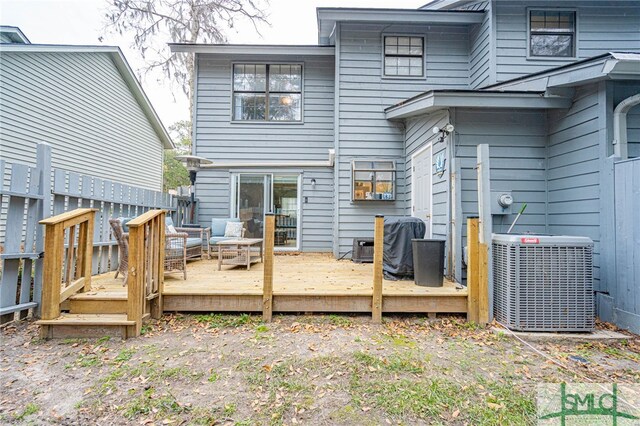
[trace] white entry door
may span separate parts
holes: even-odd
[[[422,219],[426,225],[426,238],[431,238],[432,234],[432,163],[432,144],[427,145],[412,156],[412,216]]]

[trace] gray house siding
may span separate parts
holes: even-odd
[[[593,85],[579,87],[570,111],[558,111],[549,113],[548,182],[548,232],[553,234],[586,236],[594,240],[594,287],[600,290],[600,243],[601,239],[600,224],[600,179],[600,140],[598,116],[601,110],[598,85]]]
[[[55,167],[155,190],[162,190],[163,159],[163,145],[108,53],[79,53],[3,52],[0,58],[2,77],[0,84],[0,153],[6,161],[35,164],[36,143],[45,142],[52,145],[52,162]]]
[[[339,174],[337,238],[334,254],[343,254],[351,249],[353,238],[371,236],[373,232],[373,218],[375,214],[398,215],[406,212],[405,163],[404,130],[401,124],[387,122],[384,113],[385,108],[410,97],[434,88],[467,88],[469,79],[468,40],[468,28],[463,26],[401,26],[349,24],[341,24],[337,46],[339,90],[339,132],[337,165]],[[351,202],[351,163],[353,159],[380,158],[395,159],[397,169],[396,202]],[[426,79],[394,79],[382,77],[382,34],[413,34],[424,35],[426,39]]]
[[[404,195],[407,200],[405,214],[412,215],[412,201],[411,197],[412,175],[412,156],[428,144],[432,143],[432,153],[433,159],[444,150],[446,158],[448,158],[447,152],[448,144],[444,142],[437,142],[441,136],[432,132],[434,126],[442,127],[450,121],[448,111],[440,111],[423,117],[407,120],[406,125],[406,165],[405,170],[406,182]],[[449,203],[450,197],[449,186],[449,159],[447,159],[446,172],[441,176],[437,176],[432,162],[432,207],[431,216],[432,238],[447,241],[445,265],[448,265],[449,227]]]
[[[627,114],[627,127],[628,149],[628,157],[640,157],[640,105],[637,105],[630,110]],[[624,82],[616,82],[614,83],[610,83],[613,87],[613,109],[623,100],[640,92],[640,83]]]
[[[496,17],[496,65],[498,82],[570,63],[574,61],[530,59],[527,58],[527,8],[568,8],[577,10],[577,58],[582,59],[613,51],[636,51],[640,45],[640,9],[631,2],[615,1],[564,1],[560,2],[540,1],[509,1],[494,1]]]
[[[334,147],[334,110],[333,106],[334,80],[334,61],[332,57],[322,56],[286,56],[262,55],[249,57],[197,54],[197,98],[195,108],[195,154],[216,161],[240,161],[244,163],[272,161],[328,161],[328,150]],[[303,123],[252,123],[231,121],[232,77],[232,63],[303,63]],[[280,167],[265,167],[258,170],[252,168],[251,173],[295,172],[303,175],[302,197],[308,201],[301,204],[301,225],[302,229],[300,249],[304,251],[328,251],[332,250],[333,180],[333,168],[297,168],[293,170]],[[199,221],[207,224],[213,217],[229,217],[230,211],[232,184],[231,173],[245,171],[240,169],[212,169],[199,172],[196,191],[200,200]],[[316,187],[312,190],[310,180],[316,178]]]
[[[485,10],[484,20],[481,24],[470,27],[470,53],[469,57],[470,65],[470,80],[469,84],[471,88],[479,88],[493,83],[492,72],[492,58],[491,54],[492,34],[492,20],[491,1],[481,1],[467,5],[462,9],[475,10]]]

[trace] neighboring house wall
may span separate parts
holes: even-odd
[[[549,112],[548,181],[548,232],[552,234],[584,236],[591,238],[594,242],[594,288],[601,291],[600,280],[600,246],[601,238],[600,221],[601,143],[600,126],[598,118],[603,108],[599,102],[599,89],[597,84],[579,87],[572,106],[568,111]]]
[[[327,161],[329,149],[334,148],[334,58],[329,56],[233,56],[197,54],[197,96],[195,112],[195,154],[216,161],[260,162],[269,161]],[[303,123],[266,123],[232,122],[232,63],[303,63]],[[251,170],[256,173],[293,172],[303,174],[301,224],[301,251],[330,251],[332,247],[333,191],[333,168],[322,168],[263,168],[259,170],[249,168],[232,170],[238,172]],[[199,223],[209,223],[212,217],[228,217],[231,213],[231,170],[205,170],[199,171],[196,192],[200,200]],[[316,180],[315,190],[311,188],[311,178]]]
[[[499,0],[494,2],[496,21],[496,66],[498,82],[571,63],[576,60],[527,58],[527,24],[528,17],[527,8],[553,9],[558,8],[576,9],[577,13],[577,59],[584,59],[613,51],[636,51],[640,45],[640,10],[634,2],[612,1],[547,1],[515,0]]]
[[[35,164],[36,144],[41,141],[52,145],[52,158],[54,167],[154,190],[162,190],[163,166],[163,145],[109,55],[105,53],[79,53],[3,52],[0,58],[2,77],[0,85],[0,151],[3,159],[12,162]]]
[[[385,119],[384,108],[428,90],[438,88],[467,88],[469,79],[468,42],[468,29],[464,26],[419,26],[340,24],[337,48],[339,88],[339,131],[337,167],[339,175],[337,225],[335,254],[342,254],[351,250],[353,238],[371,236],[373,232],[373,218],[376,214],[399,215],[406,212],[405,163],[404,130],[402,125],[391,123]],[[396,202],[351,202],[351,163],[353,159],[376,158],[395,159],[397,169]],[[426,79],[394,79],[382,77],[382,34],[416,34],[426,36]]]

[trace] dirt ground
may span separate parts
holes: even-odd
[[[368,317],[327,315],[275,316],[273,323],[265,324],[255,315],[174,315],[146,324],[142,337],[125,341],[111,338],[39,341],[37,327],[28,321],[2,328],[0,351],[0,424],[127,425],[217,425],[307,424],[311,425],[448,424],[532,424],[535,420],[535,386],[540,382],[581,381],[640,383],[640,339],[636,335],[615,343],[532,343],[548,359],[512,337],[468,324],[458,317],[447,317],[430,320],[419,316],[385,317],[383,325],[372,325]]]

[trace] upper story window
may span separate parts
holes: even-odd
[[[233,64],[233,121],[302,121],[302,65],[296,64]]]
[[[424,77],[424,37],[398,36],[384,36],[384,76],[399,77]]]
[[[576,56],[575,36],[576,32],[576,11],[552,11],[530,10],[529,20],[530,36],[529,56],[536,57],[550,57],[571,58]]]

